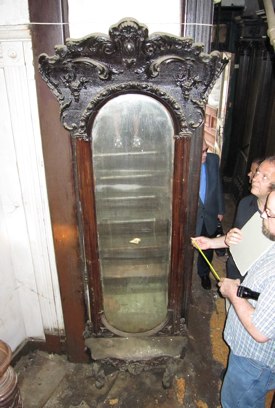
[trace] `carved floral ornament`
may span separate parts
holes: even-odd
[[[55,46],[55,55],[50,57],[42,53],[39,58],[39,67],[42,77],[59,101],[61,109],[61,119],[65,128],[71,132],[71,136],[89,140],[88,129],[88,123],[90,119],[104,102],[122,93],[142,93],[156,98],[164,103],[173,113],[177,122],[177,132],[179,137],[190,136],[194,130],[204,122],[204,108],[209,94],[216,80],[222,71],[227,61],[222,59],[219,52],[203,53],[203,44],[193,44],[192,38],[184,38],[162,33],[155,33],[148,37],[148,29],[142,24],[133,19],[124,19],[112,26],[109,31],[109,37],[103,34],[93,34],[78,40],[68,39],[65,45]]]

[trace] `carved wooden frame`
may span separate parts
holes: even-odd
[[[188,218],[188,206],[191,202],[188,189],[192,178],[190,155],[191,140],[204,122],[204,110],[208,95],[226,62],[217,51],[207,54],[203,53],[203,44],[193,44],[192,39],[173,36],[168,34],[158,33],[149,36],[147,27],[133,19],[124,19],[110,27],[109,35],[95,34],[76,40],[68,39],[65,45],[55,46],[55,55],[51,57],[42,53],[39,58],[39,69],[43,78],[60,103],[60,114],[63,125],[70,132],[75,159],[75,177],[76,193],[79,198],[78,212],[79,216],[80,245],[84,262],[83,279],[89,289],[92,321],[88,320],[85,336],[127,335],[123,333],[112,333],[104,322],[103,306],[96,234],[97,228],[95,210],[94,189],[90,136],[93,119],[102,105],[112,98],[125,93],[137,93],[151,96],[161,102],[170,111],[175,127],[175,143],[172,218],[172,256],[169,280],[167,321],[150,334],[182,334],[182,297],[189,298],[190,286],[183,283],[191,275],[192,259],[185,259],[185,253],[190,253],[190,235],[194,228],[194,217]],[[185,309],[183,318],[188,313]]]

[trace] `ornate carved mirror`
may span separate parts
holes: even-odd
[[[110,28],[109,35],[96,34],[77,40],[67,40],[65,45],[57,46],[54,56],[41,55],[39,59],[41,76],[58,99],[61,107],[61,121],[70,133],[74,155],[75,188],[78,198],[79,232],[83,258],[83,283],[86,295],[87,315],[86,342],[95,358],[97,342],[108,339],[148,339],[174,340],[173,347],[182,343],[190,295],[193,252],[189,241],[194,231],[197,204],[204,110],[207,97],[224,64],[218,53],[204,54],[202,45],[194,44],[192,39],[157,33],[148,37],[148,29],[133,19],[124,19]],[[130,354],[133,358],[140,343],[134,342]]]
[[[106,326],[110,324],[110,330],[127,334],[131,333],[143,333],[153,330],[165,321],[167,313],[168,281],[170,262],[172,182],[173,142],[174,129],[172,119],[167,109],[155,98],[141,94],[128,93],[113,98],[104,105],[97,114],[91,131],[93,164],[95,185],[95,197],[100,271],[102,282],[104,319]]]

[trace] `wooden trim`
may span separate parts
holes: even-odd
[[[89,142],[81,140],[76,140],[76,159],[78,178],[80,200],[82,207],[81,209],[83,226],[83,231],[85,239],[85,259],[87,271],[87,279],[90,297],[90,307],[93,325],[92,331],[96,334],[100,333],[101,321],[101,312],[103,309],[103,301],[102,286],[100,274],[100,269],[98,255],[97,230],[96,215],[95,211],[94,182],[92,163],[92,155],[91,146]]]
[[[69,360],[75,362],[87,362],[89,358],[85,350],[83,334],[85,327],[85,318],[86,314],[84,293],[81,269],[81,263],[77,224],[76,201],[74,186],[73,157],[70,135],[64,129],[59,120],[59,105],[38,72],[38,56],[42,53],[53,53],[55,45],[64,43],[65,37],[68,33],[67,25],[62,23],[67,22],[66,14],[67,2],[60,0],[50,0],[46,2],[42,0],[29,0],[30,20],[39,24],[30,25],[32,37],[39,115],[48,194],[54,241],[56,261],[58,273],[66,335],[65,347]],[[46,340],[47,347],[49,352],[54,352],[55,348],[54,344]],[[54,23],[43,25],[43,22]]]
[[[175,139],[174,177],[173,194],[173,214],[172,227],[171,270],[169,284],[169,303],[168,308],[174,310],[175,314],[175,325],[179,326],[180,322],[179,319],[181,315],[181,302],[183,291],[183,266],[185,262],[185,252],[184,250],[187,244],[185,234],[187,222],[187,212],[184,210],[187,208],[188,188],[188,178],[186,177],[188,173],[188,168],[190,161],[190,137]],[[189,297],[189,293],[185,295]]]
[[[28,339],[24,342],[13,352],[11,363],[13,367],[20,359],[22,357],[28,354],[37,350],[44,351],[49,353],[62,354],[66,354],[65,343],[65,338],[58,336],[45,334],[45,341],[40,341]]]

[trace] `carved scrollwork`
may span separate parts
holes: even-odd
[[[148,30],[146,26],[139,23],[134,19],[124,19],[111,27],[109,31],[109,37],[103,34],[94,34],[78,40],[68,39],[65,45],[55,46],[55,55],[50,57],[43,53],[39,58],[39,67],[42,77],[59,101],[61,110],[61,119],[65,128],[69,130],[72,136],[88,140],[88,129],[89,115],[93,115],[95,109],[109,99],[116,96],[120,93],[135,91],[150,94],[168,106],[177,123],[177,137],[183,137],[190,136],[196,128],[202,125],[204,118],[204,108],[209,93],[225,65],[226,61],[222,60],[218,52],[207,54],[203,53],[203,44],[194,44],[192,38],[182,38],[167,34],[154,34],[148,37]]]
[[[68,87],[70,90],[75,102],[79,102],[80,94],[81,89],[84,88],[86,89],[88,80],[84,77],[79,77],[77,78],[74,72],[70,72],[62,76],[61,77],[61,78],[66,87]]]
[[[86,339],[93,337],[102,337],[109,338],[114,337],[114,333],[107,329],[106,327],[102,326],[101,326],[99,331],[96,334],[92,323],[89,319],[86,323],[85,328],[83,334],[83,338]]]
[[[113,367],[117,370],[124,372],[128,372],[133,375],[137,375],[143,372],[154,369],[156,367],[163,367],[164,371],[168,365],[170,365],[172,360],[174,362],[175,366],[182,365],[182,359],[178,359],[167,356],[162,356],[162,357],[147,359],[148,360],[132,361],[126,361],[113,358],[108,358],[100,360],[100,366],[102,370],[105,367]],[[176,369],[173,373],[176,374]],[[169,387],[164,387],[167,388]]]
[[[116,336],[122,336],[122,332],[117,331],[117,333],[114,332],[108,323],[106,325],[106,318],[103,311],[101,313],[102,324],[99,331],[95,333],[92,322],[89,320],[86,322],[85,329],[83,333],[83,338],[86,339],[93,337],[101,337],[110,338]],[[155,330],[153,328],[149,335],[164,336],[172,336],[175,332],[173,325],[175,319],[172,310],[168,310],[167,319],[161,324],[159,328]],[[185,320],[186,319],[178,317],[179,321],[178,328],[179,326],[179,331],[175,334],[185,336],[187,335],[187,330]],[[146,334],[142,333],[131,334],[129,332],[127,337],[131,336],[142,337]],[[123,333],[126,335],[128,333]]]
[[[99,106],[106,100],[107,100],[112,96],[114,96],[127,92],[131,93],[139,91],[141,93],[161,99],[170,110],[177,117],[179,125],[180,125],[179,130],[178,137],[186,137],[191,135],[185,118],[184,113],[181,107],[174,98],[167,94],[159,88],[149,84],[133,82],[123,83],[113,87],[109,87],[99,94],[92,100],[84,111],[81,117],[80,121],[79,126],[75,128],[75,134],[72,130],[72,135],[76,137],[80,137],[85,140],[89,140],[89,136],[87,133],[88,122],[90,118],[94,113],[98,111]]]
[[[87,339],[91,337],[101,337],[110,338],[116,336],[122,336],[124,335],[128,337],[131,336],[139,337],[140,336],[142,337],[146,334],[142,333],[138,333],[134,334],[128,333],[123,333],[117,330],[114,331],[112,327],[106,322],[106,318],[103,311],[101,313],[102,325],[98,333],[96,334],[93,327],[92,323],[89,319],[86,323],[85,329],[83,333],[83,338]],[[152,329],[148,335],[165,336],[171,336],[176,333],[173,327],[175,320],[172,310],[168,310],[167,319],[156,329]],[[177,325],[179,328],[177,335],[185,336],[187,335],[187,331],[185,319],[178,317],[179,322]]]
[[[116,46],[117,52],[121,54],[122,63],[128,68],[136,64],[138,55],[140,54],[143,44],[145,40],[148,36],[148,30],[146,26],[138,23],[137,21],[132,19],[133,20],[123,20],[116,25],[112,26],[109,31],[110,36]]]

